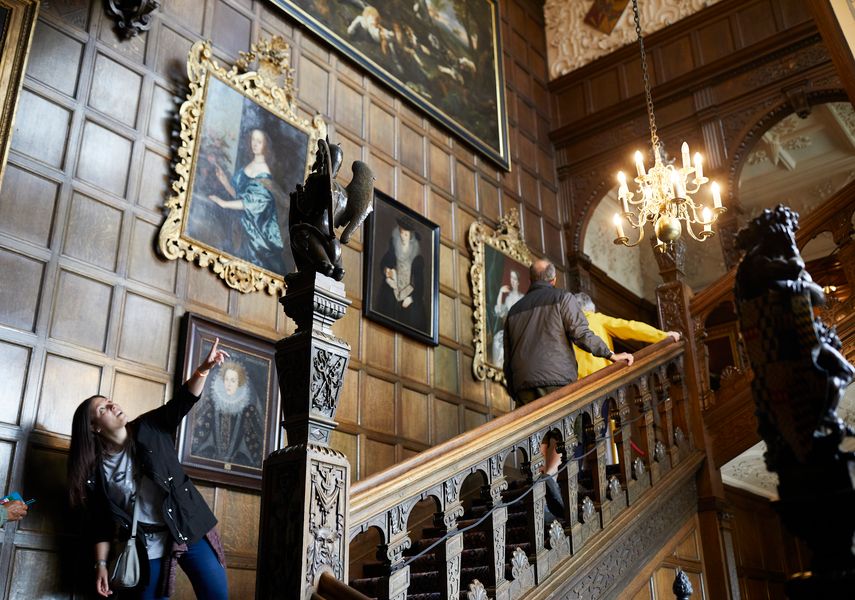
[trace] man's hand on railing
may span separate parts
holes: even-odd
[[[622,353],[613,353],[610,359],[612,362],[616,362],[620,361],[622,362],[626,362],[627,366],[632,366],[634,359],[633,354],[624,352]]]

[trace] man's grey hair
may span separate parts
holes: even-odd
[[[575,294],[575,298],[583,311],[593,312],[597,311],[595,305],[589,295],[583,292],[578,292],[580,293]]]
[[[550,281],[556,278],[557,274],[555,266],[551,262],[543,260],[537,260],[530,266],[530,278],[532,282],[537,281]]]

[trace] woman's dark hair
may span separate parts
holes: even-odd
[[[105,397],[101,395],[93,395],[82,402],[75,411],[72,420],[72,432],[68,464],[68,474],[69,500],[72,507],[77,508],[84,506],[86,502],[86,480],[91,474],[102,452],[102,442],[92,429],[90,413],[90,408],[93,401]]]

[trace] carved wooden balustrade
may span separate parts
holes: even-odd
[[[617,364],[359,482],[353,485],[349,509],[350,540],[374,527],[383,539],[377,555],[384,563],[379,598],[399,600],[407,597],[410,581],[407,551],[413,543],[407,519],[415,504],[431,497],[438,509],[434,521],[444,534],[434,553],[443,598],[458,600],[461,589],[471,598],[513,599],[546,581],[550,574],[578,555],[609,528],[616,529],[621,513],[645,498],[652,498],[674,468],[699,454],[693,449],[686,388],[683,378],[683,345],[665,341],[638,351],[633,368]],[[460,489],[465,478],[477,472],[484,479],[480,497],[492,509],[477,526],[488,541],[488,574],[483,581],[461,578],[464,535],[457,526],[464,512]],[[523,455],[522,469],[530,489],[522,498],[527,510],[528,551],[506,546],[507,507],[502,500],[509,483],[504,470],[505,461],[515,452]],[[547,533],[544,521],[546,483],[539,475],[544,459],[539,445],[546,432],[557,429],[563,442],[558,446],[565,458],[557,480],[566,509],[562,526],[554,520]],[[617,450],[617,464],[606,465],[606,445]]]

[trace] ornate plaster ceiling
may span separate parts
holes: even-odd
[[[611,33],[605,34],[584,22],[585,16],[593,4],[594,0],[546,0],[544,8],[549,69],[550,79],[559,77],[617,49],[636,42],[636,35],[631,4],[627,6]],[[640,21],[644,35],[648,35],[718,2],[720,0],[639,0]]]

